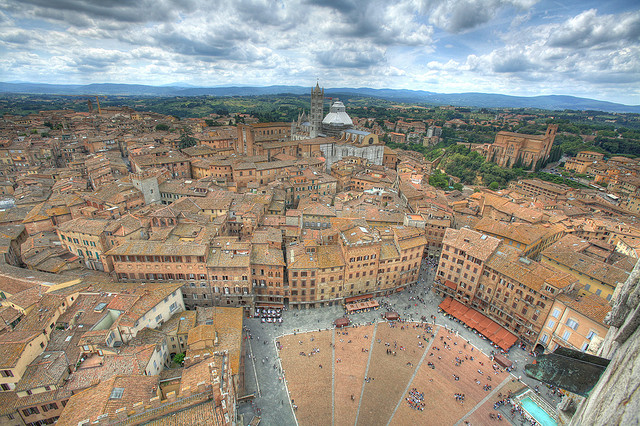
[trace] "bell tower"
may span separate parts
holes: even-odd
[[[319,87],[319,83],[317,81],[316,87],[312,89],[311,94],[310,119],[310,138],[316,138],[321,131],[321,127],[323,118],[324,90]]]

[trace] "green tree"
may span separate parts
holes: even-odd
[[[449,178],[446,174],[439,171],[436,171],[435,173],[431,175],[429,179],[429,183],[430,185],[444,190],[448,189],[449,185]]]
[[[168,131],[170,127],[169,126],[169,125],[164,123],[160,123],[156,125],[155,128],[156,131]]]
[[[173,358],[173,362],[178,365],[182,365],[183,362],[185,357],[185,353],[177,353]]]
[[[495,181],[494,181],[489,185],[489,189],[491,189],[493,191],[497,191],[499,189],[500,185]]]
[[[197,145],[198,141],[197,139],[189,135],[185,134],[183,134],[180,139],[179,146],[182,149],[190,147],[195,146]]]

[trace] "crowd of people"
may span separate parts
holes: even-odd
[[[520,417],[521,424],[524,422],[528,423],[532,426],[537,426],[538,422],[518,404],[510,398],[509,402],[512,404],[511,413],[511,417],[514,418],[519,415]]]
[[[301,356],[308,356],[310,357],[314,355],[315,354],[320,352],[320,349],[318,348],[312,348],[311,352],[308,355],[306,352],[302,351],[298,354]],[[300,345],[304,342],[300,341],[299,342]]]
[[[423,411],[425,407],[424,398],[424,392],[419,392],[416,388],[412,388],[409,392],[409,395],[405,398],[411,408],[415,410]]]

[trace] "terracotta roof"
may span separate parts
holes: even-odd
[[[318,268],[318,256],[313,253],[307,253],[305,245],[294,245],[288,247],[287,252],[287,269],[307,269]]]
[[[318,268],[335,268],[333,267],[341,268],[345,266],[345,262],[342,251],[338,245],[321,245],[316,247],[316,255]]]
[[[49,352],[44,352],[31,362],[25,371],[21,379],[16,386],[15,391],[24,391],[46,386],[60,386],[69,371],[69,362],[64,352],[60,351]]]
[[[248,268],[250,264],[252,247],[250,242],[229,242],[218,245],[212,245],[209,254],[207,261],[207,266],[217,268],[231,267],[232,268]],[[218,238],[216,241],[220,241]]]
[[[486,266],[534,290],[539,291],[547,281],[555,286],[559,285],[559,279],[567,277],[568,273],[559,272],[541,263],[520,257],[520,251],[507,245],[501,244],[491,257],[486,261]],[[574,279],[569,281],[576,281]]]
[[[10,324],[21,316],[23,316],[21,312],[15,309],[10,306],[4,306],[0,305],[0,320],[6,324]],[[2,326],[0,326],[0,330],[2,330]]]
[[[386,240],[381,243],[380,253],[379,257],[382,262],[384,260],[397,259],[401,256],[398,250],[394,241]]]
[[[269,265],[278,266],[285,266],[283,251],[281,249],[277,248],[270,247],[266,245],[260,244],[253,244],[251,252],[251,264]]]
[[[607,264],[601,261],[580,252],[573,251],[573,246],[574,236],[568,235],[542,252],[542,256],[560,264],[615,288],[619,284],[624,283],[629,275],[628,272],[615,266]]]
[[[136,375],[118,375],[101,382],[94,387],[89,388],[71,397],[56,424],[62,426],[77,426],[79,422],[89,419],[95,420],[96,417],[105,413],[114,413],[118,409],[124,407],[131,409],[134,404],[141,401],[147,401],[156,396],[159,384],[157,376]],[[115,399],[111,398],[113,388],[123,388],[122,397]]]
[[[105,230],[109,224],[109,221],[101,219],[95,219],[77,218],[65,222],[59,225],[58,224],[58,229],[63,232],[73,232],[97,236],[101,235]]]
[[[557,296],[557,300],[561,302],[568,307],[596,322],[608,328],[609,326],[604,321],[606,316],[612,309],[608,302],[599,296],[589,293],[583,295],[579,295],[579,289],[570,294],[564,294],[562,293]]]
[[[184,311],[174,315],[162,325],[160,329],[163,333],[172,334],[187,334],[196,324],[197,316],[196,311],[191,310],[189,311]]]
[[[14,331],[1,335],[0,336],[0,368],[5,369],[9,369],[15,367],[22,354],[29,344],[42,333],[41,330],[21,330],[23,331],[14,330]]]
[[[512,223],[500,221],[487,217],[485,217],[475,224],[475,229],[480,232],[495,236],[499,238],[505,238],[510,239],[528,246],[535,244],[537,242],[550,237],[563,231],[565,227],[561,225],[533,225],[525,223]]]
[[[545,135],[537,135],[523,134],[512,132],[505,131],[501,131],[496,134],[498,135],[502,135],[502,136],[519,138],[528,139],[543,140],[545,137]]]
[[[197,307],[198,323],[203,324],[203,323],[212,322],[218,334],[218,346],[211,352],[227,350],[229,354],[231,368],[234,374],[238,374],[240,366],[240,358],[242,347],[242,332],[243,308],[209,307]],[[187,356],[191,356],[195,353],[187,353]]]
[[[35,304],[40,300],[47,289],[40,285],[35,285],[33,286],[13,295],[7,299],[7,301],[20,308],[24,310]]]
[[[467,254],[475,258],[485,261],[492,255],[500,243],[499,239],[465,228],[458,230],[450,228],[445,231],[443,241],[443,245],[447,245],[462,250]]]
[[[188,334],[188,345],[190,346],[198,342],[205,340],[215,340],[215,329],[213,324],[208,325],[202,324],[191,329]]]
[[[189,242],[176,242],[168,243],[160,241],[149,241],[127,241],[109,250],[105,255],[114,255],[167,256],[178,256],[182,255],[197,256],[206,256],[206,246],[200,244]]]

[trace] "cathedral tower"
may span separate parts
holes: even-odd
[[[310,123],[310,138],[316,138],[321,131],[322,122],[324,114],[323,112],[324,96],[324,89],[320,88],[318,82],[315,88],[312,89],[311,94]]]

